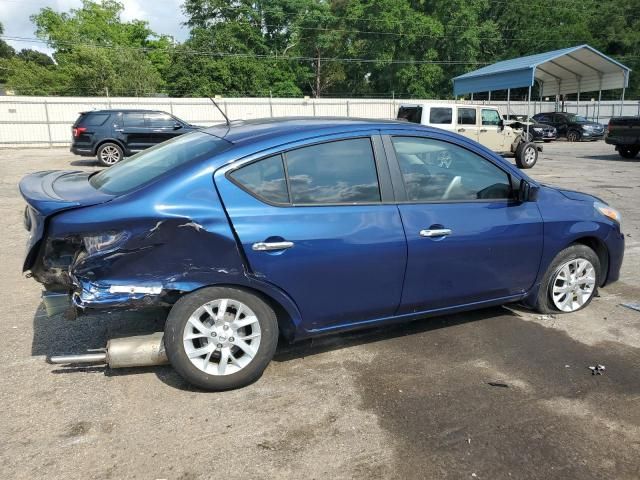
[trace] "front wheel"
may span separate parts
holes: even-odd
[[[538,311],[545,314],[556,313],[571,313],[586,307],[597,293],[597,288],[600,283],[600,264],[598,256],[591,248],[580,244],[574,244],[561,251],[554,259],[547,270],[541,283],[536,304]]]
[[[168,358],[175,370],[188,382],[205,390],[216,391],[230,390],[248,385],[259,378],[275,354],[278,338],[278,323],[273,309],[261,298],[244,290],[224,287],[211,287],[196,291],[181,298],[172,308],[166,321],[164,341]]]
[[[527,169],[532,168],[536,164],[538,157],[538,150],[534,143],[528,142],[521,142],[518,146],[515,153],[515,158],[517,166],[522,169]]]
[[[640,151],[640,147],[636,146],[622,146],[618,148],[618,154],[624,158],[631,159],[635,158]]]

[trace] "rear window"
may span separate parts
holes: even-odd
[[[420,124],[422,115],[422,107],[416,106],[407,107],[401,106],[399,109],[397,117],[398,120],[405,120],[409,122],[414,123]]]
[[[83,114],[79,120],[77,125],[88,126],[100,126],[104,124],[110,115],[106,114],[89,113],[87,114]]]
[[[155,146],[123,160],[107,169],[101,171],[90,178],[90,184],[95,188],[106,193],[115,195],[122,194],[135,189],[182,165],[192,161],[206,159],[229,148],[231,144],[225,140],[202,132],[196,132],[183,135]]]
[[[452,124],[452,108],[438,107],[432,107],[430,110],[430,115],[429,124]]]
[[[283,163],[281,155],[275,155],[243,167],[229,175],[246,190],[258,197],[269,202],[278,203],[289,203],[289,199]]]

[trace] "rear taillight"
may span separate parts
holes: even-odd
[[[77,138],[78,137],[88,129],[85,127],[75,127],[72,129],[73,133],[73,137]]]

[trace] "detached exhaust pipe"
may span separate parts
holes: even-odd
[[[53,356],[48,358],[48,362],[54,364],[106,364],[112,368],[122,368],[151,366],[167,364],[168,360],[164,346],[163,337],[163,332],[157,332],[149,335],[110,339],[104,352],[82,354],[78,355]]]

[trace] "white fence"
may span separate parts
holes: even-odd
[[[222,115],[207,98],[140,98],[0,96],[0,147],[37,146],[66,146],[70,145],[71,127],[79,112],[96,109],[139,108],[166,111],[188,122],[201,125],[212,125],[223,121]],[[423,102],[423,100],[361,99],[329,99],[221,98],[216,100],[231,120],[291,116],[336,116],[387,119],[395,118],[398,105]],[[565,102],[565,110],[607,123],[611,115],[640,115],[640,101],[628,101],[622,106],[620,102],[609,101],[601,103],[598,116],[597,102],[583,102],[578,105],[574,102]],[[531,113],[555,110],[555,102],[535,102],[531,101]],[[527,102],[510,102],[510,113],[527,113]],[[505,101],[492,101],[491,105],[497,105],[505,114],[508,108]]]

